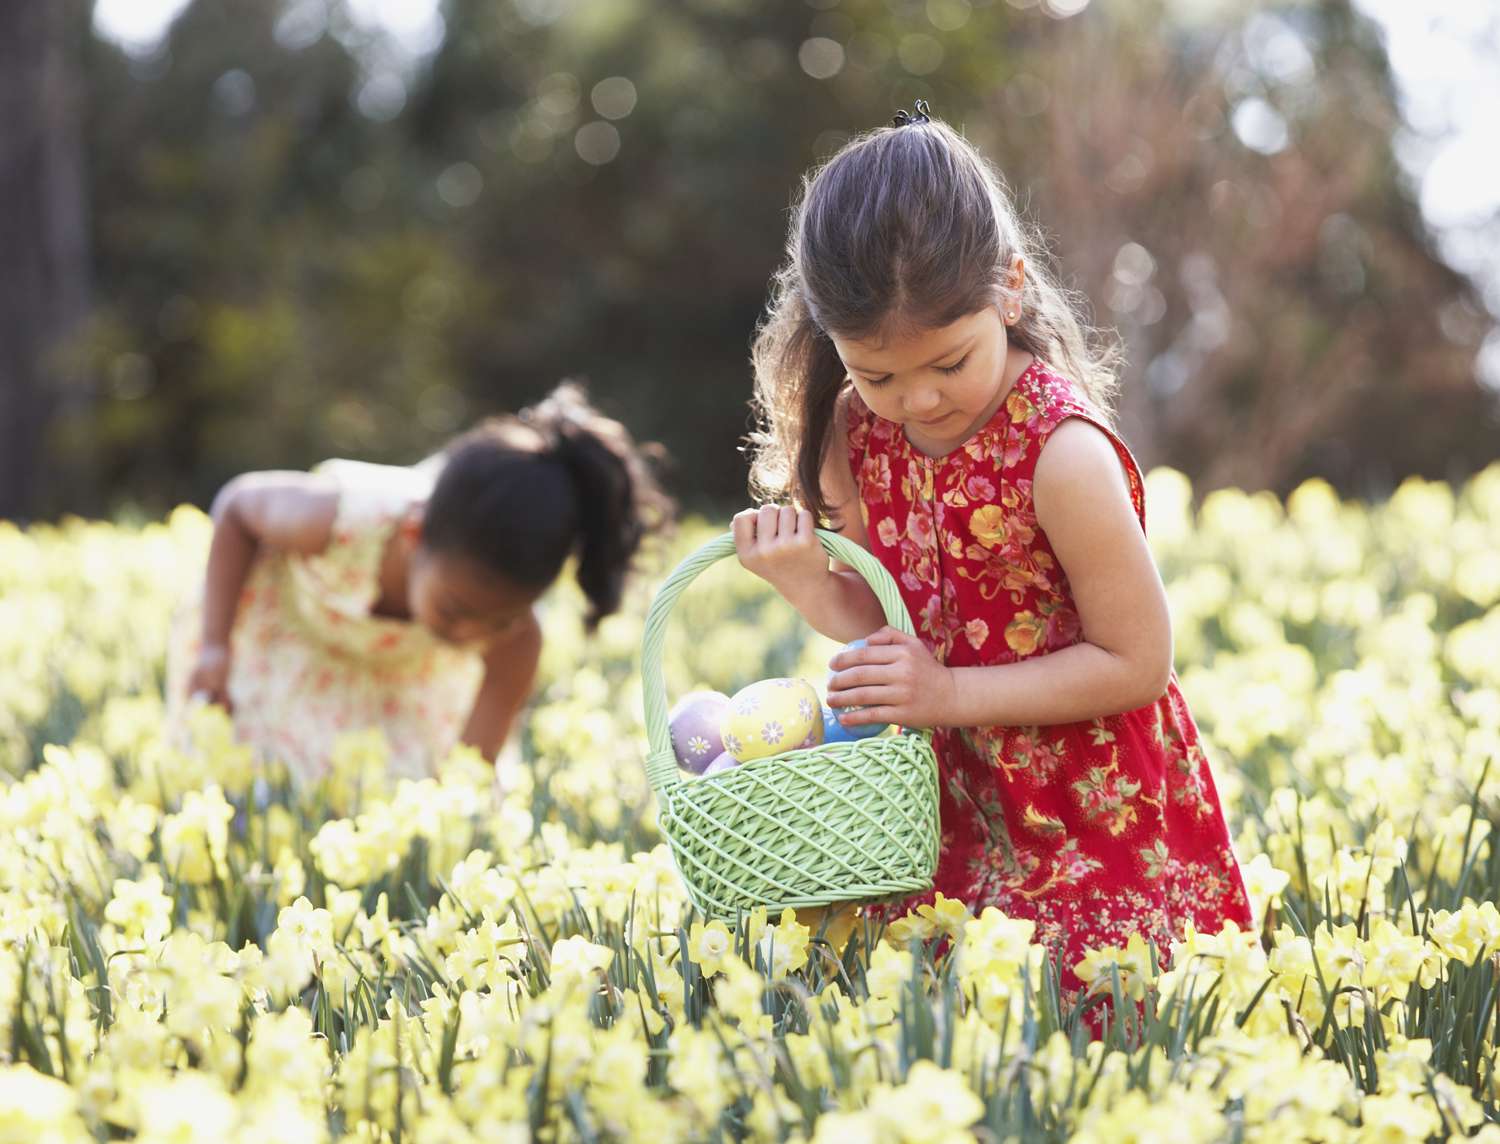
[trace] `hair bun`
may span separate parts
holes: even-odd
[[[931,122],[930,107],[926,100],[917,99],[914,104],[914,111],[910,113],[903,109],[897,111],[892,120],[892,125],[897,127],[927,123]]]

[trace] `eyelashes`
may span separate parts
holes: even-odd
[[[935,367],[946,375],[955,375],[962,371],[972,355],[972,351],[952,365],[945,367]],[[890,375],[877,379],[864,379],[864,383],[873,387],[882,387],[890,381]]]

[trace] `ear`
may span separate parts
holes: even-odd
[[[1025,282],[1025,259],[1020,255],[1016,255],[1012,260],[1007,275],[1007,286],[1019,297],[1023,291]]]

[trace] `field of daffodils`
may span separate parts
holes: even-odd
[[[579,600],[560,588],[546,599],[544,680],[499,785],[477,757],[459,752],[429,781],[388,783],[378,737],[346,738],[324,783],[305,791],[253,766],[217,710],[200,711],[191,751],[162,741],[164,650],[172,601],[198,576],[209,524],[189,508],[160,523],[0,527],[0,1141],[397,1141],[430,1144],[499,1140],[1093,1141],[1403,1141],[1454,1136],[1500,1143],[1500,485],[1500,465],[1459,488],[1411,480],[1379,506],[1342,502],[1322,483],[1305,484],[1286,501],[1222,490],[1197,503],[1181,475],[1160,470],[1149,478],[1152,542],[1169,589],[1182,687],[1208,740],[1260,922],[1255,931],[1186,934],[1163,973],[1143,946],[1093,951],[1078,971],[1094,990],[1082,1009],[1063,1004],[1028,923],[942,901],[882,932],[862,922],[845,938],[787,915],[751,917],[735,930],[692,916],[661,838],[645,776],[639,664],[642,617],[666,564],[650,569],[627,611],[585,642]],[[672,694],[793,673],[821,680],[832,649],[751,576],[726,562],[699,579],[675,609],[665,662]],[[672,561],[714,532],[702,522],[681,529]]]

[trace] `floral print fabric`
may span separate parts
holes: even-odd
[[[478,653],[446,645],[419,623],[371,615],[380,593],[379,572],[385,545],[411,503],[430,492],[432,475],[427,470],[331,459],[316,468],[339,482],[339,502],[329,547],[313,556],[267,550],[259,554],[243,589],[231,637],[231,665],[228,686],[237,736],[251,745],[262,761],[279,760],[304,784],[326,773],[334,740],[345,731],[381,728],[389,745],[389,769],[394,777],[424,778],[460,740],[484,670]],[[187,678],[197,657],[201,634],[201,589],[175,615],[169,651],[169,721],[181,726]]]
[[[988,906],[1038,922],[1038,938],[1060,952],[1065,985],[1078,985],[1071,972],[1087,947],[1124,946],[1132,932],[1154,941],[1162,955],[1188,924],[1216,932],[1226,919],[1248,926],[1250,910],[1205,753],[1174,673],[1160,700],[1134,711],[1066,725],[936,728],[934,742],[940,766],[942,843],[934,890],[979,910]],[[1132,501],[1145,528],[1143,486],[1135,459],[1073,384],[1035,360],[1022,374],[995,415],[963,445],[942,457],[929,457],[909,444],[900,425],[877,417],[852,393],[849,405],[849,454],[872,551],[897,581],[919,637],[939,661],[953,667],[1007,664],[1061,650],[1082,640],[1081,626],[1065,575],[1037,521],[1032,500],[1034,467],[1050,433],[1067,418],[1081,418],[1107,432],[1128,476]],[[920,898],[887,909],[893,917],[928,899]]]

